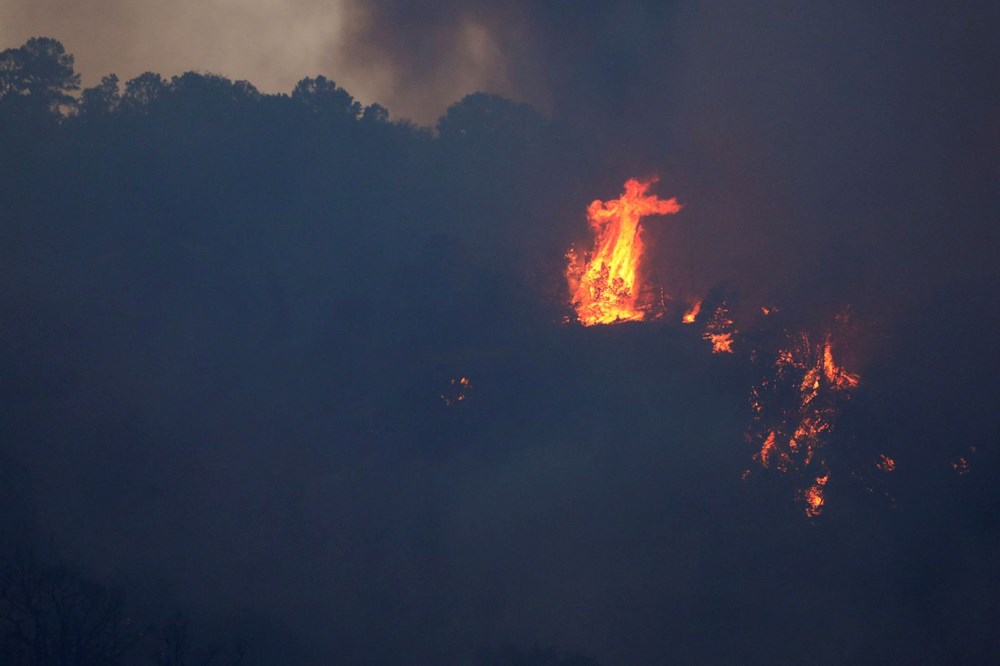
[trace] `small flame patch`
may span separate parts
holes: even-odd
[[[448,392],[440,396],[446,407],[452,407],[467,400],[468,393],[471,388],[471,383],[467,376],[459,376],[461,377],[451,379]]]
[[[893,458],[885,454],[881,454],[879,461],[876,465],[876,467],[880,472],[889,473],[895,471],[896,463]]]
[[[729,315],[727,304],[723,302],[713,314],[706,327],[703,338],[712,344],[712,352],[716,354],[725,353],[733,353],[732,345],[738,332],[735,327],[734,322]]]
[[[698,300],[685,312],[682,318],[682,323],[687,324],[691,324],[695,323],[701,309],[702,301]]]

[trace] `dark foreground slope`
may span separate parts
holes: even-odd
[[[613,198],[625,177],[621,154],[606,162],[592,138],[503,99],[476,94],[451,107],[434,133],[390,120],[378,106],[363,109],[326,79],[305,79],[291,96],[268,96],[218,77],[188,74],[166,82],[153,75],[90,96],[70,118],[28,93],[0,101],[0,439],[4,552],[0,647],[11,663],[182,663],[216,654],[216,663],[533,664],[782,663],[983,663],[1000,657],[992,622],[998,604],[997,448],[995,294],[985,282],[948,277],[916,307],[893,306],[882,320],[866,287],[859,320],[873,326],[858,365],[863,381],[825,445],[833,475],[823,516],[807,521],[794,495],[797,480],[755,472],[744,434],[750,416],[746,392],[764,373],[745,346],[735,356],[713,357],[697,330],[664,321],[589,329],[564,322],[563,251],[587,236],[582,212],[593,197]],[[814,326],[848,301],[855,278],[830,271],[825,290],[788,288],[791,326]],[[861,473],[881,453],[891,453],[898,468],[888,480]],[[677,223],[711,225],[689,194],[673,191],[690,207]],[[669,256],[669,234],[651,231],[652,253]],[[687,238],[692,268],[714,248]],[[758,275],[727,285],[734,297],[753,291]],[[680,269],[650,265],[663,276]]]

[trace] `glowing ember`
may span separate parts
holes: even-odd
[[[977,451],[977,447],[973,445],[966,448],[962,455],[953,458],[951,464],[953,471],[959,475],[964,476],[970,472],[973,459]]]
[[[847,372],[835,361],[831,336],[826,334],[822,343],[814,342],[807,333],[795,337],[777,355],[774,375],[752,388],[749,401],[759,430],[748,432],[748,440],[761,442],[754,458],[763,467],[783,473],[793,471],[817,469],[814,483],[796,494],[806,505],[806,512],[809,517],[816,517],[822,512],[825,500],[823,494],[829,475],[817,454],[827,434],[832,431],[840,401],[847,398],[860,381],[858,375]],[[893,471],[896,462],[883,455],[878,468],[884,471]]]
[[[697,300],[682,317],[682,323],[687,324],[694,324],[700,312],[702,303],[701,300]]]
[[[879,461],[876,465],[876,467],[879,471],[887,473],[895,471],[896,464],[894,459],[885,454],[881,454]]]
[[[759,461],[765,468],[773,468],[783,472],[787,471],[791,462],[791,458],[788,452],[777,447],[775,442],[776,438],[776,433],[772,430],[768,435],[759,452],[755,455],[755,459]]]
[[[823,370],[826,377],[833,387],[839,390],[853,389],[859,384],[859,376],[845,371],[834,363],[832,351],[831,336],[827,335],[823,352]]]
[[[737,331],[732,320],[729,315],[727,306],[724,302],[716,310],[706,327],[703,338],[711,343],[713,353],[733,353],[732,345]]]
[[[464,376],[460,376],[462,377],[451,379],[449,393],[446,395],[442,394],[440,397],[446,406],[450,407],[466,400],[467,398],[467,392],[471,387],[470,380]]]
[[[644,319],[646,314],[640,302],[641,286],[638,282],[637,270],[643,251],[639,222],[643,216],[674,214],[682,208],[674,198],[662,200],[653,195],[647,195],[648,188],[655,180],[644,181],[629,179],[620,198],[604,202],[596,200],[590,204],[587,212],[589,224],[595,235],[593,248],[581,259],[573,249],[566,255],[569,261],[566,273],[572,304],[580,322],[586,326]]]
[[[801,493],[801,497],[804,501],[806,505],[805,511],[807,516],[811,518],[819,516],[822,512],[825,504],[824,491],[826,485],[829,479],[829,474],[825,474],[816,478],[814,483],[807,489]]]

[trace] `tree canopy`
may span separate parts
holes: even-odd
[[[73,106],[75,98],[70,94],[80,88],[80,75],[74,71],[74,56],[65,52],[63,45],[57,40],[45,37],[30,38],[22,47],[6,49],[0,53],[0,102],[9,104],[19,102],[55,114],[63,107]]]

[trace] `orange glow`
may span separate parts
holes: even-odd
[[[783,472],[787,471],[791,461],[790,455],[784,450],[777,447],[776,442],[776,433],[771,431],[755,458],[766,468],[773,468]]]
[[[842,390],[855,388],[859,382],[859,375],[848,373],[835,364],[832,353],[832,347],[829,334],[825,342],[823,353],[823,367],[824,373],[828,381],[836,388]]]
[[[687,324],[695,323],[696,319],[700,312],[702,302],[698,299],[682,317],[682,323]]]
[[[584,326],[643,320],[646,314],[640,302],[641,285],[639,281],[638,268],[643,252],[639,221],[643,216],[675,214],[682,208],[674,198],[663,200],[646,192],[656,179],[645,181],[629,179],[620,198],[604,202],[595,199],[588,208],[587,215],[590,226],[595,235],[593,248],[582,258],[573,250],[567,253],[568,264],[566,274],[572,304],[579,320]]]
[[[450,387],[447,395],[443,394],[440,397],[446,406],[450,407],[467,400],[467,392],[471,385],[470,381],[465,375],[458,378],[453,378],[450,382]]]
[[[732,346],[733,342],[732,333],[724,333],[720,334],[706,334],[707,339],[711,341],[713,348],[713,353],[733,353]]]
[[[880,471],[887,473],[894,471],[896,466],[894,459],[885,454],[881,454],[879,461],[876,465],[876,468]]]
[[[711,343],[713,353],[733,353],[732,347],[737,330],[735,329],[733,320],[729,316],[727,307],[725,302],[718,307],[708,323],[702,337]]]
[[[754,457],[763,467],[783,473],[816,470],[815,482],[797,492],[797,496],[806,503],[806,514],[812,518],[821,514],[825,503],[824,488],[829,477],[819,453],[829,433],[833,431],[840,402],[848,398],[860,382],[859,376],[848,372],[838,365],[833,354],[833,345],[829,334],[818,340],[806,333],[801,333],[790,338],[788,345],[778,351],[775,361],[773,374],[751,389],[749,400],[755,425],[746,433],[750,442],[759,442],[759,448]],[[883,455],[878,466],[882,471],[893,471],[896,462]]]
[[[829,478],[828,473],[816,478],[814,483],[800,495],[806,504],[805,511],[807,516],[811,518],[817,517],[822,513],[825,503],[824,490]]]

